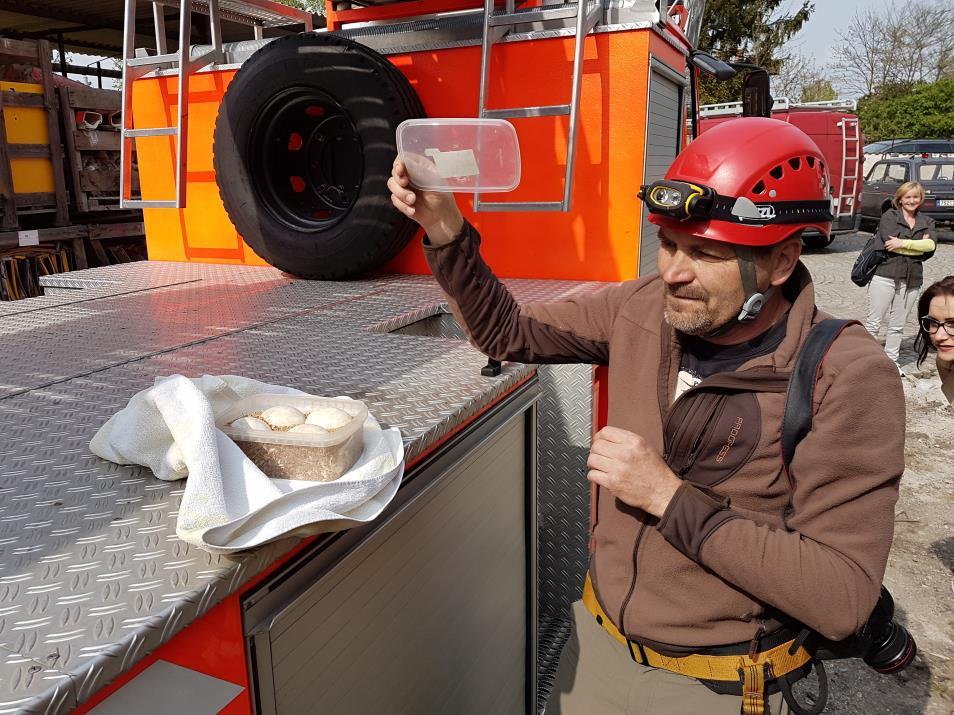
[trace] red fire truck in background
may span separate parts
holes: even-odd
[[[831,237],[826,238],[817,234],[807,234],[802,238],[808,247],[822,248],[830,244],[836,234],[858,231],[860,221],[860,194],[862,186],[862,155],[863,139],[858,117],[853,113],[856,108],[856,100],[842,100],[796,103],[784,98],[774,100],[771,117],[790,122],[808,134],[818,145],[829,164],[833,220]],[[700,106],[700,133],[716,125],[742,116],[742,102],[732,102]]]

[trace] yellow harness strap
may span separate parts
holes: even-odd
[[[645,645],[629,640],[622,634],[605,613],[597,600],[590,578],[587,573],[583,593],[583,604],[597,621],[614,639],[627,646],[634,660],[644,665],[663,669],[685,676],[703,680],[742,683],[743,700],[742,715],[760,715],[764,713],[766,675],[767,670],[772,679],[783,676],[803,666],[811,660],[810,654],[801,646],[790,656],[789,651],[794,639],[767,650],[753,654],[719,655],[693,654],[677,657],[666,656]]]

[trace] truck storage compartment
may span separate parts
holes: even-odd
[[[335,543],[275,578],[246,598],[245,609],[258,712],[290,715],[303,712],[368,713],[512,715],[532,711],[535,698],[534,640],[535,604],[533,525],[535,482],[534,442],[536,385],[511,397],[420,469],[413,471],[387,514],[369,528],[343,532]]]

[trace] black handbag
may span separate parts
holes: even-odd
[[[871,280],[878,266],[885,261],[888,256],[886,251],[881,249],[882,243],[876,234],[867,241],[857,257],[851,271],[851,281],[861,287],[866,286]]]

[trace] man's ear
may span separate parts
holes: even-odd
[[[802,242],[800,236],[787,239],[772,251],[770,266],[770,285],[779,286],[785,283],[794,271],[802,251]]]

